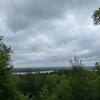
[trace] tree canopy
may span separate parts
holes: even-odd
[[[95,10],[92,16],[94,25],[100,25],[100,8],[96,9],[98,10]]]

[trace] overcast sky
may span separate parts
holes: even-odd
[[[14,67],[25,67],[54,66],[58,66],[67,65],[67,59],[71,59],[75,55],[86,59],[86,64],[91,64],[100,57],[100,26],[94,26],[92,21],[91,16],[92,15],[94,10],[100,7],[100,0],[0,0],[0,35],[4,35],[4,39],[8,46],[11,46],[13,51],[12,59]]]

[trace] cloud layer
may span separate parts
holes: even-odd
[[[7,45],[11,46],[13,50],[14,54],[12,56],[14,67],[26,67],[47,66],[63,66],[67,65],[66,60],[71,58],[76,55],[82,58],[85,58],[87,62],[85,63],[89,64],[94,61],[99,59],[100,55],[100,27],[98,26],[94,26],[92,21],[91,16],[94,10],[98,8],[100,3],[100,0],[88,0],[42,0],[44,1],[38,0],[26,0],[28,1],[22,0],[1,0],[0,3],[0,35],[4,35]]]

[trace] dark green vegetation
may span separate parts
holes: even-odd
[[[100,25],[100,8],[96,9],[98,10],[95,10],[92,16],[94,25]]]
[[[2,38],[0,38],[0,100],[100,100],[100,67],[99,63],[96,63],[94,69],[90,71],[86,70],[79,59],[76,57],[73,59],[69,61],[72,66],[72,69],[63,71],[63,70],[50,73],[36,73],[34,74],[30,71],[25,74],[21,75],[16,75],[12,74],[11,70],[12,68],[10,57],[11,53],[11,49],[5,45],[2,41]]]
[[[72,66],[72,69],[70,70],[63,71],[63,70],[50,73],[36,73],[34,74],[30,71],[23,75],[16,75],[12,74],[11,69],[12,71],[12,66],[10,57],[11,55],[11,48],[7,47],[2,40],[2,37],[0,37],[0,100],[100,100],[100,64],[98,63],[95,64],[94,69],[93,69],[90,71],[86,70],[79,59],[76,57],[73,59],[69,61]],[[100,9],[95,11],[93,16],[94,24],[100,24]]]

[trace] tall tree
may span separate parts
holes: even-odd
[[[89,93],[90,92],[89,89],[88,74],[86,70],[84,68],[81,62],[83,61],[79,60],[79,58],[75,57],[74,59],[70,60],[70,62],[72,66],[72,76],[70,78],[70,88],[71,86],[70,100],[88,100],[90,98]]]
[[[6,46],[2,40],[3,37],[0,37],[0,76],[3,75],[3,76],[8,74],[9,72],[10,74],[11,69],[10,71],[11,67],[11,61],[10,57],[11,53],[11,48]]]
[[[0,37],[0,100],[26,100],[24,96],[19,93],[16,88],[15,83],[13,79],[13,77],[11,73],[12,64],[11,63],[11,48],[7,46],[6,45],[3,41],[3,39],[2,41],[3,37]]]
[[[0,37],[0,99],[3,100],[9,100],[11,95],[10,89],[12,89],[10,85],[11,81],[10,80],[10,75],[11,61],[10,57],[11,51],[11,49],[5,45],[3,41],[2,42],[2,37]]]

